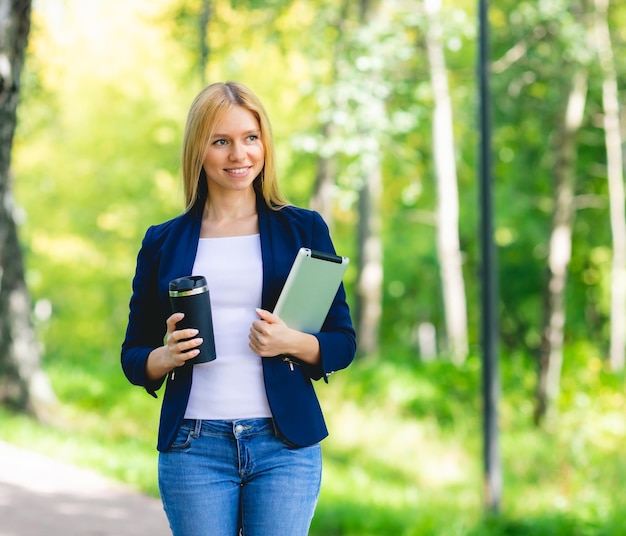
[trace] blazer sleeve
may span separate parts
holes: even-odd
[[[330,375],[336,371],[346,368],[353,361],[356,350],[356,335],[353,327],[344,287],[342,282],[332,303],[327,317],[319,333],[315,334],[319,342],[321,359],[317,365],[303,365],[304,369],[312,379],[317,380],[323,378],[327,382]],[[313,211],[313,220],[312,249],[329,252],[336,254],[329,230],[327,225],[319,213]]]
[[[158,289],[158,260],[159,250],[158,245],[153,238],[153,226],[147,230],[138,255],[135,275],[133,281],[128,324],[125,339],[122,345],[121,356],[122,368],[127,378],[132,384],[143,386],[152,396],[156,397],[156,392],[162,385],[164,378],[154,381],[149,380],[146,374],[146,362],[151,351],[162,345],[166,329],[161,310]]]

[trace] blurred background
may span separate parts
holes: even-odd
[[[157,497],[155,444],[160,403],[125,380],[119,362],[137,253],[147,227],[178,215],[183,209],[178,160],[187,111],[194,97],[209,82],[235,80],[250,86],[264,102],[274,129],[281,188],[293,204],[318,209],[329,223],[338,252],[352,259],[345,283],[359,339],[359,356],[352,366],[317,388],[331,433],[324,443],[324,483],[312,535],[463,535],[502,534],[623,535],[626,424],[624,362],[626,323],[626,220],[624,216],[624,180],[626,4],[604,0],[502,0],[489,7],[494,226],[497,274],[498,425],[503,485],[500,508],[492,508],[484,490],[481,279],[478,45],[478,2],[462,0],[34,0],[11,162],[11,189],[40,368],[55,396],[44,407],[6,396],[0,410],[0,439],[95,469]],[[1,365],[0,376],[11,376],[11,366]],[[3,345],[0,363],[10,359]]]

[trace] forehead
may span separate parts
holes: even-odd
[[[252,131],[256,131],[260,130],[260,125],[255,115],[249,110],[241,106],[233,106],[224,112],[223,116],[218,121],[215,128],[215,134],[235,134]]]

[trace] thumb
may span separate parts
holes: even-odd
[[[280,322],[280,318],[272,313],[266,310],[258,308],[255,309],[255,310],[260,319],[265,321],[269,323],[276,323]]]

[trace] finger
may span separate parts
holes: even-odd
[[[179,357],[182,362],[183,363],[188,360],[192,359],[197,356],[200,352],[200,350],[196,348],[183,352],[179,354]]]
[[[192,339],[200,332],[194,328],[188,328],[186,329],[178,330],[168,333],[166,341],[168,345],[175,345],[182,341]]]
[[[258,336],[268,336],[271,332],[268,323],[261,321],[254,321],[251,327],[250,332]]]
[[[184,317],[184,313],[173,313],[167,320],[166,322],[167,328],[168,333],[173,333],[176,329],[176,324],[181,321]]]
[[[182,341],[177,344],[177,348],[180,353],[187,353],[192,350],[196,349],[200,350],[196,347],[199,347],[203,342],[203,338],[193,338],[195,339],[186,340]]]
[[[280,322],[280,318],[272,313],[266,310],[258,308],[255,309],[255,310],[260,319],[266,322],[271,323],[275,323]]]
[[[199,334],[199,330],[194,328],[188,328],[184,329],[175,331],[172,335],[174,336],[177,341],[181,341],[189,339],[193,339],[195,337]]]
[[[256,348],[264,347],[267,343],[268,339],[267,335],[260,332],[251,330],[249,336],[249,340],[250,344],[254,344]]]
[[[269,355],[268,353],[263,346],[258,344],[254,339],[250,339],[249,346],[252,351],[256,354],[262,357],[266,357]]]
[[[264,335],[261,331],[251,328],[249,334],[249,340],[258,344],[262,339]]]
[[[203,343],[202,337],[189,340],[181,341],[168,347],[168,352],[170,357],[177,366],[181,366],[187,361],[197,356],[200,352],[199,346]]]

